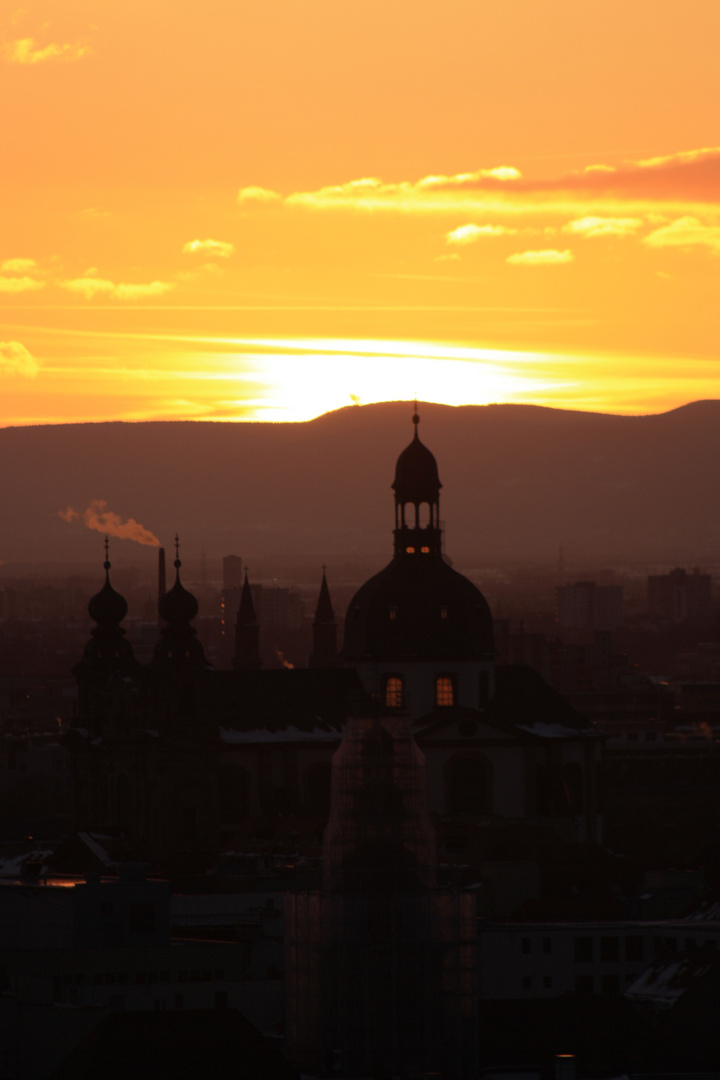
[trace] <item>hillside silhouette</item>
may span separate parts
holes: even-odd
[[[392,481],[396,456],[412,437],[412,406],[406,402],[347,407],[303,424],[168,422],[86,424],[8,428],[0,431],[0,561],[80,561],[97,556],[97,536],[77,520],[67,523],[58,514],[70,507],[80,513],[94,500],[104,500],[122,518],[134,518],[167,545],[177,529],[187,553],[204,550],[213,558],[236,551],[248,559],[332,559],[362,556],[384,561],[390,556],[393,516]],[[436,455],[443,487],[441,503],[448,555],[466,565],[480,565],[487,560],[555,560],[560,542],[573,558],[708,561],[720,548],[720,507],[714,485],[720,470],[720,401],[699,401],[663,414],[631,417],[558,410],[524,405],[450,406],[420,404],[420,437]]]

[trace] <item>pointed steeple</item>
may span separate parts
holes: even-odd
[[[323,565],[322,581],[315,614],[315,624],[326,622],[335,623],[335,617],[326,576],[326,566]]]
[[[313,649],[307,666],[315,668],[336,666],[338,662],[337,649],[337,625],[326,577],[326,568],[324,565],[322,579],[313,625]]]
[[[235,666],[241,670],[257,670],[262,664],[259,647],[259,628],[246,567],[236,624],[236,643]]]

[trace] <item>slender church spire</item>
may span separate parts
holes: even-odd
[[[313,625],[313,650],[309,659],[309,667],[318,668],[336,666],[338,662],[337,647],[337,625],[326,577],[326,567],[323,565],[323,575]]]
[[[235,667],[241,670],[257,670],[262,665],[259,646],[259,628],[246,567],[236,625],[236,644]]]

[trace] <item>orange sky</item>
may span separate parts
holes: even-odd
[[[3,228],[0,237],[0,424],[156,418],[301,419],[350,403],[411,396],[450,403],[512,401],[619,412],[654,412],[703,397],[720,397],[720,209],[720,5],[706,0],[411,0],[243,0],[242,4],[177,0],[47,0],[11,8],[2,23],[3,140]]]

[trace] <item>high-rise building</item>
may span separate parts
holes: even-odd
[[[575,630],[584,631],[610,631],[616,629],[622,624],[623,616],[622,604],[623,600],[623,586],[601,586],[588,581],[555,587],[557,627],[559,631]]]
[[[712,601],[711,576],[700,572],[699,568],[695,567],[691,575],[683,569],[677,568],[665,575],[653,575],[648,577],[648,609],[651,615],[675,624],[685,622],[699,627],[710,624],[712,616]]]

